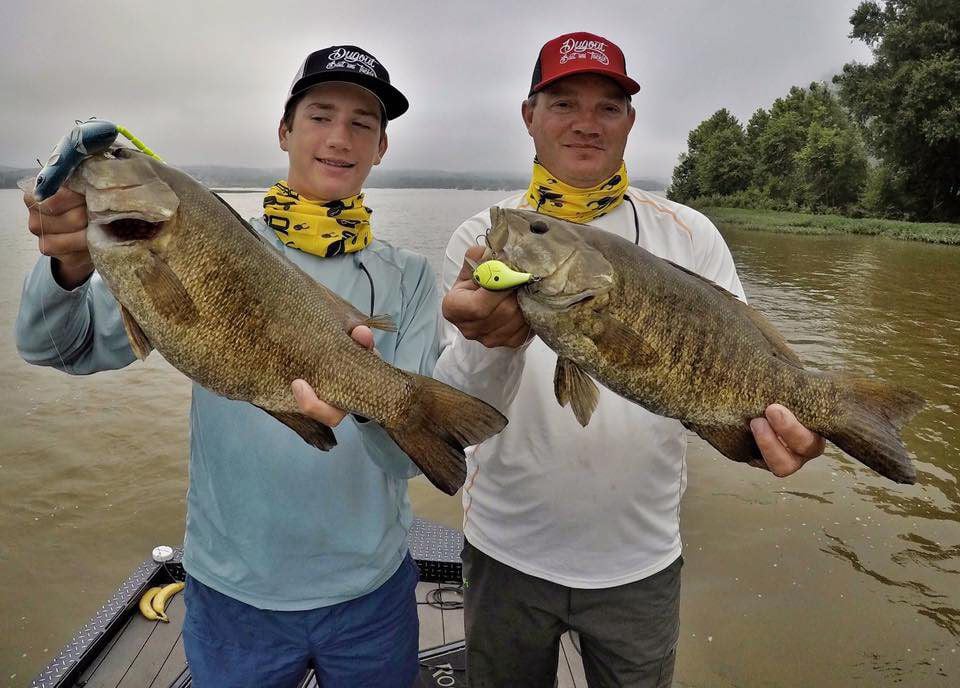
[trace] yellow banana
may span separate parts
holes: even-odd
[[[168,621],[166,615],[161,612],[158,614],[152,606],[152,602],[155,597],[162,589],[159,585],[150,588],[144,592],[139,601],[139,609],[142,615],[147,619],[151,621],[159,621],[157,620]]]
[[[164,613],[167,605],[170,599],[179,592],[184,589],[186,583],[180,582],[169,584],[161,588],[154,596],[151,601],[151,605],[154,612],[161,617],[161,620],[168,621]]]

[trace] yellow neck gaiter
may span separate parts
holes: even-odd
[[[593,188],[579,188],[568,185],[556,178],[535,158],[531,183],[527,192],[527,200],[537,211],[561,219],[586,224],[606,214],[618,206],[622,201],[629,185],[626,169],[623,161],[617,172],[607,180]]]
[[[330,257],[361,250],[367,246],[373,239],[370,221],[372,210],[363,205],[363,193],[343,199],[326,202],[314,201],[302,197],[288,186],[285,180],[280,180],[268,190],[263,202],[265,223],[275,231],[279,239],[287,246],[322,257]]]

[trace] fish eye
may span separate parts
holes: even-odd
[[[539,234],[544,234],[548,232],[548,227],[545,222],[539,221],[535,221],[531,223],[529,228],[532,233]]]

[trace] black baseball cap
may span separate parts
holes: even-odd
[[[353,83],[371,91],[380,101],[387,119],[391,120],[403,114],[410,106],[404,95],[391,84],[388,71],[374,56],[359,47],[350,45],[339,45],[319,50],[308,55],[295,76],[285,102],[285,107],[293,97],[318,84],[335,81]]]

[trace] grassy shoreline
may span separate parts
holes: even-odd
[[[960,224],[938,223],[921,223],[870,218],[856,219],[841,216],[721,207],[702,207],[697,208],[718,225],[730,225],[750,230],[805,234],[835,234],[842,233],[881,236],[895,239],[954,245],[960,245]]]

